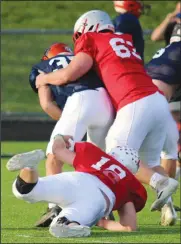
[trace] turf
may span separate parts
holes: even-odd
[[[46,35],[42,34],[36,35],[31,35],[25,34],[21,35],[15,34],[17,35],[2,35],[1,40],[1,49],[2,61],[1,66],[2,94],[1,107],[2,111],[25,112],[41,112],[41,108],[38,104],[38,97],[32,92],[28,82],[29,73],[33,64],[38,63],[44,51],[51,43],[59,41],[62,42],[66,42],[72,46],[72,39],[70,35]],[[76,19],[84,12],[93,9],[101,9],[106,11],[110,14],[112,18],[116,16],[113,6],[112,1],[2,1],[1,17],[2,29],[38,29],[42,28],[49,29],[72,29]],[[159,24],[167,13],[173,11],[175,6],[175,1],[147,1],[147,3],[151,3],[152,7],[151,15],[141,17],[141,23],[144,29],[153,29]],[[146,37],[145,58],[146,62],[151,59],[152,55],[161,47],[165,44],[162,42],[158,43],[154,43],[151,41],[149,36]]]
[[[92,236],[88,238],[72,239],[74,238],[66,239],[56,239],[49,234],[48,229],[37,229],[33,227],[34,224],[43,212],[44,212],[47,205],[45,203],[31,204],[16,199],[12,194],[11,188],[13,180],[14,180],[17,174],[8,172],[5,167],[7,160],[3,159],[1,163],[1,197],[2,195],[1,204],[1,214],[2,212],[1,221],[1,243],[180,243],[180,216],[175,226],[169,227],[163,227],[159,225],[159,212],[150,213],[149,208],[155,197],[154,193],[148,187],[148,196],[149,196],[147,204],[143,211],[138,214],[138,223],[139,227],[138,231],[131,233],[126,233],[110,232],[94,227],[92,230]],[[3,142],[1,151],[4,153],[16,153],[23,152],[39,148],[46,149],[46,143],[38,142],[33,143],[15,142]],[[174,196],[174,201],[178,206],[180,203],[180,195],[179,188],[177,192]],[[44,163],[42,162],[39,166],[40,175],[42,176],[45,174]],[[68,167],[65,167],[64,170],[72,170]]]

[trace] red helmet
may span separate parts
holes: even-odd
[[[69,53],[73,54],[73,52],[69,46],[63,43],[55,43],[53,44],[49,47],[49,48],[45,50],[44,54],[41,60],[46,60],[51,58],[59,54],[64,53]]]
[[[120,13],[124,13],[127,12],[131,13],[137,17],[139,18],[143,10],[143,3],[142,5],[141,1],[137,0],[125,0],[121,1],[113,1],[114,3],[114,7],[116,12]]]

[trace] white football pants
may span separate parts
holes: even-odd
[[[170,122],[169,127],[167,131],[166,139],[164,145],[161,155],[161,158],[164,159],[170,159],[177,160],[178,158],[178,143],[177,145],[179,138],[179,132],[177,126],[177,125],[174,119],[173,118]]]
[[[86,133],[87,131],[87,141],[91,142],[104,150],[105,148],[105,138],[109,129],[113,122],[114,117],[114,113],[112,104],[108,95],[104,88],[98,88],[95,90],[87,90],[75,93],[72,96],[68,97],[67,101],[63,110],[61,117],[55,126],[51,135],[50,141],[47,147],[46,154],[52,153],[53,138],[56,134],[69,135],[73,136],[75,142],[77,141],[81,141]]]
[[[169,130],[169,126],[173,121],[172,117],[169,110],[169,106],[167,101],[165,97],[158,92],[153,94],[143,98],[125,106],[118,111],[114,122],[110,129],[106,138],[106,151],[109,152],[113,148],[117,146],[127,146],[135,149],[139,151],[140,159],[147,163],[150,168],[160,165],[160,155],[165,143],[167,131]]]
[[[78,221],[81,225],[90,226],[96,224],[98,220],[105,216],[108,216],[112,209],[115,201],[115,196],[111,190],[96,177],[92,175],[86,173],[76,172],[64,172],[64,173],[48,176],[40,178],[35,186],[30,193],[26,194],[20,194],[16,187],[16,179],[13,185],[13,194],[19,199],[24,200],[28,202],[33,203],[44,201],[49,203],[50,202],[60,206],[63,209],[59,215],[61,217],[65,216],[71,221]],[[106,200],[101,192],[102,190],[107,196],[110,202],[110,206],[108,210],[107,207]]]

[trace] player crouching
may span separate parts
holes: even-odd
[[[90,143],[85,142],[75,143],[74,145],[70,144],[70,136],[55,136],[53,147],[53,152],[55,157],[73,166],[76,172],[65,172],[60,174],[43,177],[38,177],[37,166],[40,160],[44,159],[44,153],[41,149],[30,152],[16,155],[9,160],[6,167],[10,171],[15,171],[20,170],[19,175],[13,183],[13,193],[18,199],[22,199],[28,202],[33,203],[42,201],[55,203],[60,206],[62,210],[57,217],[54,218],[49,228],[50,233],[56,237],[81,237],[90,235],[90,227],[96,224],[108,230],[117,231],[136,231],[136,213],[144,208],[147,198],[147,194],[145,189],[138,180],[134,177],[133,173],[137,172],[139,164],[139,159],[136,151],[126,147],[118,147],[112,150],[109,155],[97,147]],[[119,222],[108,220],[106,218],[112,210],[118,210]],[[70,148],[74,148],[74,151]]]

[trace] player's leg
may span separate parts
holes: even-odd
[[[140,149],[146,137],[157,128],[157,133],[158,141],[156,142],[152,140],[150,141],[148,149],[145,153],[147,155],[152,155],[152,144],[159,144],[160,149],[156,151],[157,155],[155,155],[156,158],[160,158],[161,149],[163,148],[164,139],[163,135],[163,129],[165,126],[162,116],[164,112],[164,109],[168,111],[168,105],[166,99],[158,93],[144,98],[137,101],[124,107],[118,111],[116,118],[110,130],[106,139],[107,149],[108,153],[113,147],[118,146],[128,146],[137,150]],[[163,206],[166,198],[170,196],[177,187],[176,182],[171,182],[175,180],[169,180],[168,187],[165,183],[168,179],[162,175],[157,173],[151,169],[150,170],[147,166],[143,167],[141,166],[138,172],[138,176],[143,183],[150,184],[155,188],[160,188],[160,183],[164,190],[165,194],[162,194],[158,202],[155,202]],[[159,125],[160,130],[158,130]],[[165,128],[164,132],[166,134]]]
[[[37,150],[32,152],[17,155],[9,160],[7,166],[8,170],[12,171],[16,171],[20,170],[19,175],[13,184],[13,192],[15,196],[19,199],[32,203],[43,201],[48,202],[53,202],[59,205],[60,204],[63,209],[59,217],[68,217],[71,222],[77,222],[82,225],[89,226],[93,225],[96,220],[99,216],[103,217],[107,208],[106,202],[97,185],[95,182],[95,177],[80,173],[74,172],[70,172],[39,178],[36,168],[40,159],[43,159],[44,155],[41,150]],[[86,231],[86,235],[90,234],[90,229],[86,227],[82,229]],[[53,232],[55,225],[50,225],[54,227],[50,228]],[[58,219],[55,223],[59,223]],[[93,196],[96,198],[93,201]],[[112,208],[113,202],[111,206]],[[80,231],[80,227],[78,230]]]
[[[47,208],[46,210],[41,217],[35,224],[36,227],[48,227],[52,221],[52,219],[58,215],[60,213],[61,209],[60,207],[53,203],[49,203]],[[45,164],[46,166],[46,174],[47,176],[57,174],[62,172],[63,163],[55,158],[53,154],[48,154],[47,157]]]
[[[159,209],[163,206],[161,202],[165,198],[164,203],[170,202],[171,198],[166,197],[171,190],[173,194],[177,187],[177,183],[174,179],[168,178],[163,179],[165,178],[160,179],[160,175],[164,175],[167,176],[165,170],[161,167],[160,162],[160,156],[159,154],[164,145],[166,133],[170,129],[170,125],[173,120],[170,113],[169,112],[168,105],[164,99],[159,93],[155,98],[154,102],[158,104],[158,100],[159,102],[160,110],[161,111],[153,110],[152,116],[157,119],[154,119],[153,122],[152,129],[145,139],[140,149],[140,156],[143,161],[147,162],[148,167],[153,169],[152,170],[156,172],[153,175],[150,179],[150,185],[154,188],[156,189],[158,197],[161,195],[162,200],[158,199],[153,203],[152,208],[152,209],[156,209],[156,204],[158,207],[160,203],[160,205]],[[153,101],[151,106],[156,106]],[[175,215],[172,217],[175,218]]]
[[[95,177],[89,174],[80,173],[74,172],[77,173],[75,177],[77,180],[77,196],[76,200],[63,209],[61,213],[53,220],[50,226],[49,230],[52,235],[56,237],[79,237],[86,236],[90,235],[90,227],[97,223],[98,221],[110,212],[113,206],[114,198],[111,191],[100,181]],[[100,189],[106,190],[102,192]]]
[[[114,110],[109,97],[105,89],[103,88],[98,88],[96,92],[95,90],[92,94],[92,96],[90,92],[90,96],[94,98],[90,99],[90,107],[86,109],[89,111],[89,117],[90,115],[89,122],[87,132],[87,141],[92,143],[96,145],[102,149],[103,150],[105,150],[105,139],[109,129],[113,122],[115,114]]]
[[[151,181],[148,183],[156,190],[158,197],[161,193],[164,197],[165,193],[167,195],[169,185],[169,181],[173,181],[167,177],[168,176],[165,171],[164,168],[161,167],[159,154],[161,149],[161,146],[158,141],[161,136],[159,132],[159,138],[157,138],[158,134],[158,130],[154,130],[154,133],[152,133],[147,137],[145,142],[143,142],[143,145],[140,150],[142,150],[140,154],[140,157],[147,162],[148,162],[148,167],[149,167],[155,172],[152,177],[147,179]],[[175,223],[177,216],[173,207],[173,205],[171,197],[167,198],[166,198],[164,206],[161,210],[161,224],[164,225],[172,225]],[[144,182],[145,178],[148,178],[143,176],[143,172],[139,172],[142,178],[139,177],[139,173],[137,176],[140,180],[143,178],[142,182]],[[151,154],[147,153],[150,148],[152,152]],[[162,176],[161,179],[160,175],[166,176],[165,180]],[[159,125],[156,129],[160,130]],[[164,134],[163,134],[161,138],[164,138]],[[166,186],[167,190],[164,190]],[[151,143],[152,141],[151,146],[150,145],[150,141]],[[159,179],[161,180],[157,181]],[[156,157],[157,154],[157,159]]]
[[[175,178],[176,168],[176,161],[178,157],[178,152],[177,154],[178,149],[177,148],[177,144],[179,137],[179,135],[176,123],[175,122],[173,119],[170,119],[169,126],[169,130],[167,130],[167,135],[166,140],[164,144],[164,147],[161,154],[161,162],[162,166],[167,174],[172,178]]]
[[[61,209],[60,207],[53,203],[49,203],[48,206],[48,207],[45,212],[41,217],[35,224],[36,227],[45,227],[49,226],[53,218],[57,216],[60,213]],[[52,175],[57,174],[62,172],[63,163],[55,158],[53,154],[48,154],[47,157],[45,165],[46,165],[46,175]]]
[[[87,141],[92,143],[96,145],[102,149],[103,150],[105,150],[105,139],[109,129],[113,122],[115,115],[115,113],[109,97],[105,89],[103,88],[98,88],[96,94],[94,91],[94,101],[95,105],[93,110],[92,108],[92,104],[91,103],[91,108],[89,110],[91,109],[92,113],[90,117],[90,123],[87,130]],[[112,220],[116,220],[115,219],[113,214],[112,211],[108,217],[108,219]]]
[[[46,176],[61,173],[63,164],[61,161],[57,161],[52,153],[52,148],[54,136],[58,134],[67,135],[67,134],[73,136],[74,140],[77,141],[81,141],[86,132],[86,125],[82,119],[82,112],[84,104],[84,99],[81,94],[81,92],[73,94],[71,97],[69,97],[66,103],[60,119],[56,124],[52,132],[49,143],[48,144],[46,152],[47,157],[46,166]],[[35,226],[40,227],[47,227],[49,226],[51,222],[53,217],[57,216],[61,209],[53,203],[49,203],[47,211],[43,214],[41,218],[36,222]]]

